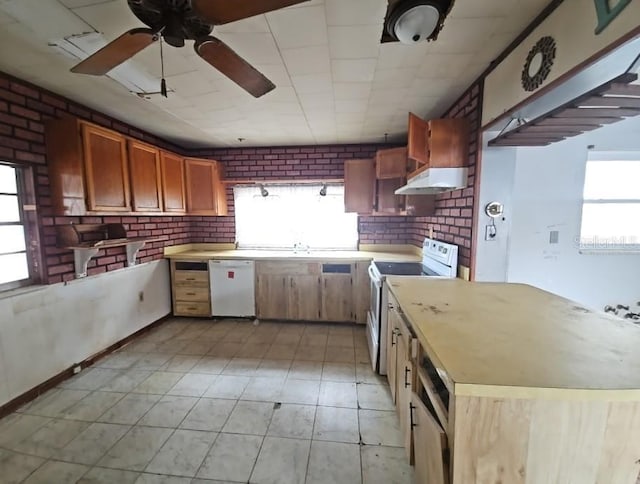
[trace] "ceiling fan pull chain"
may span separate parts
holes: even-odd
[[[160,38],[160,47],[161,69],[161,95],[165,97],[166,98],[168,98],[168,95],[167,86],[164,74],[164,66],[163,45],[163,41],[161,37]]]

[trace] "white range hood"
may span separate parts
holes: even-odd
[[[464,167],[458,168],[431,168],[427,169],[416,176],[408,180],[407,185],[396,190],[395,195],[425,195],[436,194],[459,189],[466,188],[467,182],[468,168]]]

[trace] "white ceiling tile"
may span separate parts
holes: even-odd
[[[330,74],[310,74],[312,75],[291,76],[292,82],[294,87],[298,93],[307,93],[332,92],[332,80]]]
[[[138,28],[146,26],[130,11],[126,2],[114,1],[108,1],[74,9],[73,12],[97,30],[103,33],[107,39],[114,39],[129,30],[134,28]]]
[[[330,52],[332,59],[346,59],[377,58],[380,46],[379,41],[379,26],[364,26],[331,26],[328,28]]]
[[[369,59],[340,59],[332,60],[332,66],[333,80],[336,82],[369,82],[373,80],[377,61],[376,57]]]
[[[398,68],[394,69],[379,69],[375,71],[373,86],[374,89],[387,88],[408,87],[415,78],[417,74],[417,68]]]
[[[363,115],[367,112],[368,104],[367,99],[360,100],[346,100],[336,101],[336,105],[335,107],[336,113],[341,113],[358,114]]]
[[[489,18],[449,18],[445,21],[445,25],[437,41],[433,43],[429,52],[451,54],[470,53],[474,53],[481,49],[486,39],[491,36],[501,23],[507,22],[506,18],[493,17]]]
[[[417,72],[417,76],[421,78],[439,79],[456,78],[466,69],[470,61],[474,58],[474,54],[443,54],[433,53],[427,55]]]
[[[286,9],[267,14],[267,19],[272,32],[280,49],[295,48],[310,46],[328,44],[327,29],[324,10],[323,6],[315,6],[313,7],[303,7]]]
[[[347,100],[368,99],[370,92],[372,88],[372,84],[367,82],[334,82],[334,92],[336,101]]]
[[[214,36],[220,33],[269,33],[270,31],[265,15],[259,15],[253,17],[233,22],[225,25],[215,26],[213,34]]]
[[[257,63],[264,64],[281,64],[282,60],[280,54],[271,34],[267,33],[226,33],[218,35],[219,39],[223,41],[241,57],[252,64]]]
[[[383,25],[387,7],[387,0],[353,0],[349,1],[341,0],[325,0],[325,5],[328,25],[380,25],[379,38],[381,37]]]
[[[329,49],[327,45],[319,45],[317,46],[311,46],[293,49],[282,49],[281,52],[287,70],[291,76],[297,75],[318,74],[326,73],[330,71]]]

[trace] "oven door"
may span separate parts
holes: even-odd
[[[382,281],[377,275],[372,264],[369,268],[369,272],[371,289],[370,308],[367,315],[367,336],[373,370],[378,371],[380,355],[380,322],[381,308],[382,286]]]

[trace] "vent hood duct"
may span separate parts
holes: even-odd
[[[427,169],[416,176],[408,180],[407,185],[396,190],[395,195],[432,195],[464,188],[467,186],[467,180],[468,168],[431,168]]]

